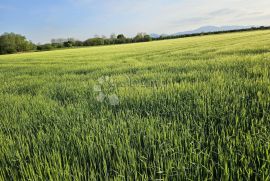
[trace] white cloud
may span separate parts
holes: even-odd
[[[123,33],[129,36],[134,36],[137,32],[158,33],[172,33],[194,29],[201,26],[212,25],[222,26],[225,25],[270,25],[270,0],[181,0],[65,0],[66,3],[61,6],[51,5],[51,10],[33,8],[32,12],[36,10],[35,17],[39,17],[40,13],[44,15],[39,18],[42,25],[34,27],[31,31],[32,37],[35,35],[34,41],[42,41],[53,38],[70,36],[81,39],[85,39],[90,37],[95,34],[104,35],[109,35],[112,33]],[[6,8],[0,5],[0,9]],[[44,38],[42,40],[38,37]],[[60,19],[64,17],[66,19]]]
[[[161,4],[155,4],[152,9],[148,10],[140,9],[139,11],[144,18],[138,25],[140,29],[150,32],[167,33],[171,33],[197,27],[207,25],[270,25],[269,13],[270,1],[268,0],[259,0],[255,1],[245,0],[192,0],[188,1],[183,1],[176,3],[172,3],[167,5]]]

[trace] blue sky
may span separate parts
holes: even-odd
[[[96,35],[104,35],[108,36],[112,33],[123,33],[128,36],[134,36],[137,32],[157,33],[161,34],[164,33],[168,34],[197,28],[201,26],[212,25],[220,26],[227,25],[270,25],[270,0],[174,0],[79,0],[10,0],[0,0],[0,34],[7,32],[13,32],[22,34],[34,42],[48,42],[53,38],[63,38],[72,37],[83,40]]]

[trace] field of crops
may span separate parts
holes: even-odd
[[[72,49],[33,53],[0,56],[0,180],[208,180],[270,180],[270,30],[216,35],[124,45]]]

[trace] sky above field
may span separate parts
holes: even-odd
[[[0,0],[0,35],[4,32],[13,32],[22,34],[32,41],[41,43],[48,42],[53,38],[63,38],[72,37],[83,40],[98,35],[104,35],[108,36],[112,33],[123,33],[128,36],[133,36],[139,32],[156,33],[160,34],[164,33],[168,34],[197,28],[202,26],[211,25],[219,26],[228,25],[270,25],[270,0],[174,0],[43,0],[24,0]]]

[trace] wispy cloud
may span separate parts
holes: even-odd
[[[188,30],[202,26],[211,25],[223,26],[224,25],[270,25],[269,10],[270,4],[269,0],[196,0],[96,0],[61,0],[57,1],[49,0],[43,1],[38,3],[34,0],[21,1],[19,0],[4,0],[5,4],[1,2],[0,9],[1,11],[0,22],[6,26],[1,26],[1,31],[13,31],[25,33],[31,39],[35,41],[44,41],[44,39],[50,40],[50,38],[59,36],[64,37],[73,36],[80,39],[85,39],[95,34],[103,35],[108,35],[113,32],[118,33],[123,33],[129,36],[134,36],[137,32],[158,33],[173,33]],[[18,10],[7,9],[11,7]]]
[[[237,10],[226,8],[222,8],[224,9],[218,9],[220,10],[213,11],[209,13],[208,14],[208,15],[213,16],[227,15],[236,13],[237,11]]]

